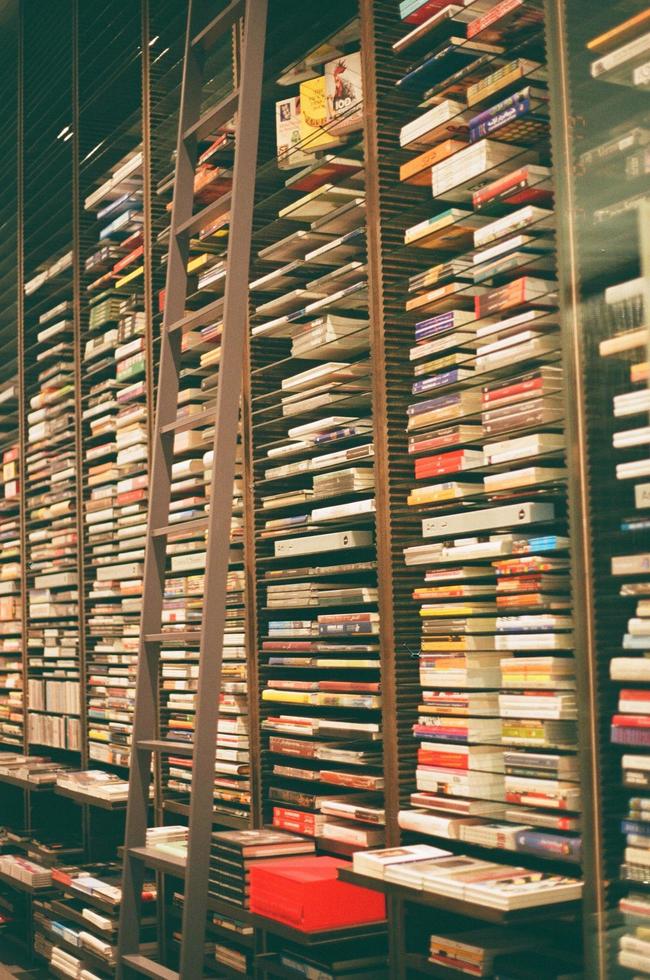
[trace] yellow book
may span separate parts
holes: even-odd
[[[325,147],[338,146],[341,141],[326,131],[330,122],[325,78],[320,76],[301,82],[300,87],[300,148],[310,152],[314,152]]]
[[[123,287],[133,280],[143,275],[144,271],[144,266],[140,266],[135,269],[125,276],[117,280],[115,284],[115,288],[119,289]]]

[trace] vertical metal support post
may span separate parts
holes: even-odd
[[[597,656],[595,626],[593,557],[591,548],[587,427],[587,413],[584,384],[584,360],[577,251],[576,208],[573,179],[573,142],[564,0],[545,0],[550,97],[551,137],[554,168],[561,328],[563,356],[568,483],[568,503],[572,542],[572,583],[576,670],[579,701],[588,708],[579,712],[578,731],[582,800],[582,829],[584,862],[583,920],[585,955],[585,975],[596,980],[605,980],[607,973],[607,935],[606,884],[604,873],[599,730]]]

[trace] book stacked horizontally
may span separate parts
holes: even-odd
[[[89,756],[93,760],[123,766],[129,765],[138,635],[137,624],[140,611],[147,493],[147,459],[145,318],[143,301],[144,251],[143,240],[142,153],[135,149],[113,170],[105,181],[85,199],[85,210],[96,213],[97,243],[85,258],[84,277],[90,310],[84,346],[84,368],[91,381],[83,410],[86,477],[89,490],[85,518],[89,557],[87,583]]]
[[[78,751],[80,747],[79,603],[75,427],[73,423],[75,407],[73,324],[71,299],[65,299],[45,309],[38,291],[55,276],[62,276],[60,295],[65,295],[65,278],[70,275],[71,257],[67,253],[50,261],[41,276],[25,285],[31,302],[39,302],[39,312],[34,332],[28,342],[33,353],[32,366],[27,384],[27,445],[25,457],[26,476],[27,566],[29,620],[28,631],[28,726],[30,743]]]
[[[0,856],[0,872],[25,884],[37,889],[50,887],[52,883],[52,874],[51,870],[25,858],[18,855],[5,854]]]
[[[314,843],[296,835],[275,831],[226,831],[213,833],[210,863],[210,894],[244,908],[249,908],[250,892],[250,876],[252,867],[260,862],[288,856],[310,854],[315,851]]]
[[[547,68],[542,59],[543,13],[535,4],[457,5],[401,3],[406,32],[392,47],[405,61],[398,87],[413,94],[412,114],[404,113],[399,144],[414,156],[401,166],[400,179],[421,192],[426,217],[404,228],[404,245],[422,259],[404,283],[404,307],[413,324],[409,356],[414,378],[405,420],[414,479],[406,502],[421,521],[421,542],[411,539],[404,553],[406,566],[424,575],[412,592],[420,617],[419,681],[422,689],[414,735],[418,742],[415,794],[397,819],[404,830],[490,849],[577,863],[580,856],[580,798],[576,757],[578,715],[566,508],[563,380],[555,260],[555,220],[548,124]]]
[[[87,795],[90,797],[115,802],[125,801],[128,796],[128,781],[122,779],[116,774],[107,772],[103,770],[88,770],[76,772],[67,772],[57,775],[56,782],[57,786]]]
[[[21,563],[19,529],[19,505],[20,495],[19,472],[19,444],[15,443],[2,450],[2,464],[0,468],[0,674],[4,688],[0,693],[0,733],[4,744],[20,747],[23,739],[24,715],[24,681],[21,654],[22,633],[23,629],[20,596]],[[9,410],[16,405],[17,389],[16,382],[12,381],[0,388],[0,407]]]

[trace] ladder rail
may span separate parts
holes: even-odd
[[[232,508],[248,314],[249,292],[248,288],[267,14],[267,0],[247,0],[239,106],[236,129],[232,203],[228,249],[220,368],[213,445],[213,473],[208,528],[194,746],[180,972],[181,980],[191,980],[202,975],[206,923],[214,782],[214,767],[222,671]]]
[[[175,234],[176,229],[190,217],[193,209],[193,189],[197,139],[184,139],[183,135],[199,118],[202,83],[202,54],[191,48],[194,21],[193,2],[189,0],[178,131],[175,190],[172,209],[169,257],[166,278],[165,307],[161,337],[159,379],[150,481],[150,493],[144,566],[141,629],[135,697],[129,789],[125,830],[125,842],[118,942],[118,978],[124,975],[123,956],[139,952],[141,893],[145,870],[143,864],[130,855],[130,848],[145,844],[149,798],[151,751],[138,749],[138,742],[157,731],[159,644],[146,641],[145,636],[159,632],[161,627],[165,564],[165,539],[153,537],[152,530],[167,521],[171,494],[171,468],[173,456],[173,432],[163,432],[163,427],[175,419],[178,398],[181,333],[169,333],[166,326],[183,316],[186,296],[186,269],[190,240]]]

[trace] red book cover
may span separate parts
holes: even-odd
[[[371,693],[380,693],[380,684],[377,682],[356,682],[334,681],[322,681],[318,683],[318,689],[322,691],[362,693],[366,692]]]
[[[435,768],[439,767],[450,768],[469,771],[469,760],[467,755],[463,755],[441,751],[418,750],[418,764]]]
[[[536,377],[517,382],[502,388],[488,390],[484,390],[482,394],[482,400],[484,404],[513,396],[517,394],[522,394],[542,389],[544,381],[542,377]]]
[[[121,494],[118,494],[116,500],[118,505],[122,506],[134,503],[144,499],[146,495],[144,489],[134,489]]]
[[[285,924],[305,932],[313,932],[383,921],[386,913],[384,895],[338,880],[338,868],[350,867],[347,862],[326,856],[308,856],[299,858],[275,859],[259,863],[251,868],[250,885],[250,908],[253,913]]]
[[[523,0],[502,0],[491,8],[484,14],[471,21],[467,26],[467,37],[472,38],[511,12],[522,6]]]
[[[634,700],[641,701],[641,700],[650,702],[650,690],[621,689],[619,693],[619,700]]]
[[[120,247],[126,250],[132,250],[143,243],[143,234],[141,229],[139,229],[121,243]]]
[[[525,166],[519,168],[504,176],[499,178],[480,188],[473,193],[472,201],[474,208],[479,208],[493,199],[506,194],[508,190],[513,190],[523,184],[522,190],[528,180],[529,168]],[[548,196],[550,192],[546,191],[544,193]]]
[[[650,716],[644,715],[614,715],[612,719],[612,724],[616,726],[627,727],[650,728]]]
[[[138,258],[144,254],[144,249],[143,245],[141,245],[130,252],[116,263],[113,267],[113,273],[116,274],[134,262]]]

